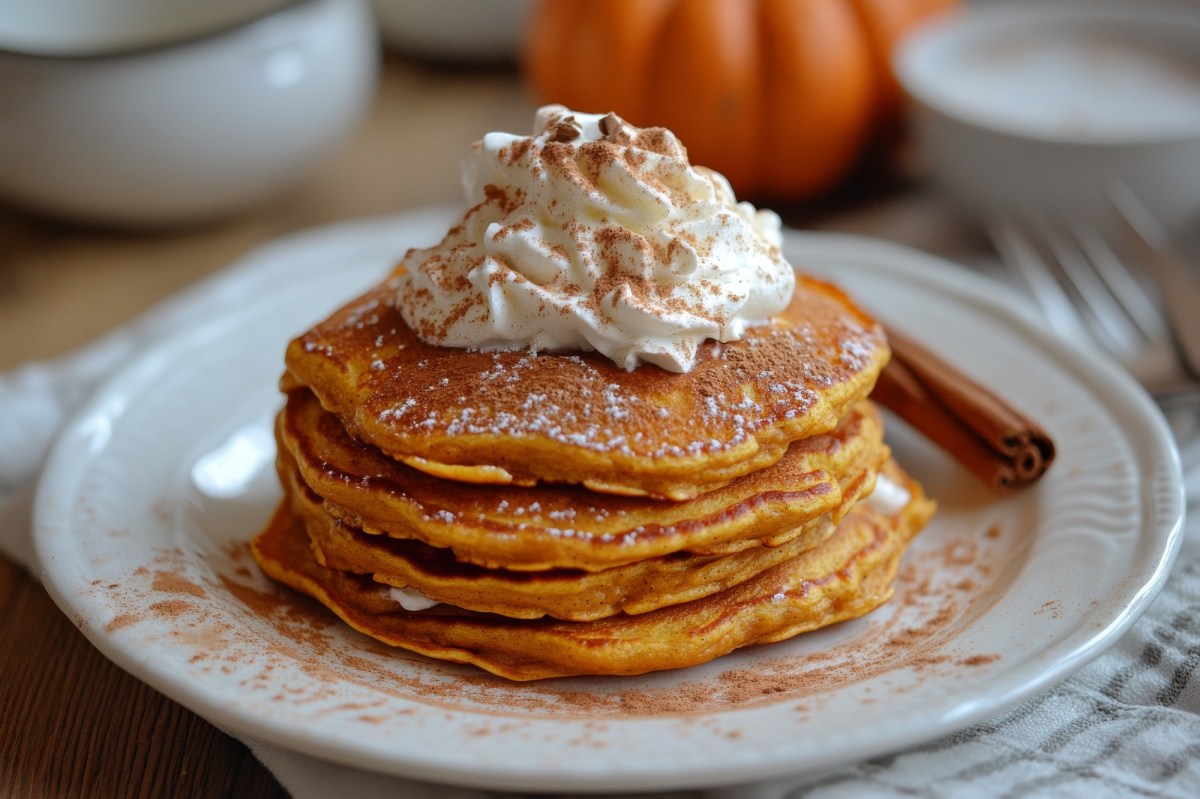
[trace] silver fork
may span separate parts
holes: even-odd
[[[1046,320],[1059,335],[1083,346],[1100,346],[1140,381],[1163,410],[1175,435],[1192,482],[1200,483],[1200,393],[1200,281],[1171,253],[1166,235],[1135,196],[1125,186],[1117,186],[1110,196],[1117,234],[1102,235],[1097,228],[1073,219],[1018,218],[1014,215],[994,219],[987,228],[1003,264],[1034,299]]]

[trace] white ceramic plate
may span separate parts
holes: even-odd
[[[246,548],[277,500],[269,419],[280,403],[276,385],[285,341],[375,279],[405,246],[437,239],[442,216],[429,214],[326,230],[276,244],[241,271],[246,302],[236,310],[211,309],[211,321],[149,348],[102,389],[67,429],[53,452],[36,505],[36,543],[47,585],[57,601],[101,651],[130,672],[224,728],[338,762],[415,778],[505,789],[619,790],[726,785],[830,767],[915,744],[993,715],[1072,672],[1116,640],[1156,595],[1179,543],[1183,502],[1176,457],[1164,424],[1146,396],[1113,366],[1059,344],[1018,312],[1013,296],[953,266],[913,251],[860,238],[793,234],[786,247],[798,267],[831,275],[895,325],[903,326],[1040,420],[1057,438],[1059,460],[1037,489],[999,501],[937,451],[895,423],[888,436],[900,459],[942,503],[940,513],[904,558],[896,599],[870,616],[784,643],[737,652],[700,668],[627,679],[574,679],[522,685],[389,649],[351,631],[313,603],[274,586],[259,574]]]

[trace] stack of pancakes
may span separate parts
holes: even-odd
[[[634,674],[701,663],[748,644],[775,641],[863,614],[888,600],[902,550],[932,513],[932,504],[889,457],[878,412],[866,398],[890,355],[881,328],[830,285],[800,277],[790,307],[737,342],[704,344],[696,367],[681,374],[646,365],[628,372],[597,353],[542,353],[444,348],[423,343],[395,308],[395,275],[289,344],[282,386],[288,400],[277,418],[278,463],[285,499],[253,547],[264,572],[327,605],[353,627],[385,643],[521,680],[581,674]],[[865,501],[882,473],[900,502]]]

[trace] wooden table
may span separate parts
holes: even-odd
[[[69,352],[204,276],[216,272],[259,243],[300,228],[434,204],[462,201],[457,167],[471,142],[488,130],[528,131],[535,106],[513,69],[473,70],[428,67],[392,58],[385,62],[378,96],[364,124],[341,148],[310,170],[290,191],[268,206],[222,222],[180,231],[109,231],[33,217],[14,209],[0,208],[0,371]],[[243,745],[117,668],[100,655],[58,610],[41,586],[19,567],[0,556],[0,796],[277,797],[286,793]],[[914,193],[890,183],[882,194],[861,192],[822,211],[784,210],[785,221],[805,226],[882,235],[930,249],[970,251],[978,242],[946,222],[944,213],[912,201]]]
[[[528,131],[535,109],[513,69],[474,70],[434,68],[390,58],[385,62],[377,98],[365,122],[342,147],[314,167],[284,195],[270,205],[225,221],[182,231],[107,231],[32,217],[14,209],[0,208],[0,372],[31,360],[58,357],[121,324],[168,295],[225,266],[257,244],[294,230],[351,218],[391,213],[428,204],[461,202],[458,164],[472,141],[488,130]],[[16,565],[0,556],[0,797],[178,797],[279,797],[287,794],[243,745],[117,668],[97,652],[58,609],[41,586]]]

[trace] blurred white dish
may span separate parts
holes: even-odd
[[[516,58],[519,52],[531,6],[530,0],[372,0],[383,41],[390,48],[403,53],[434,59],[479,62],[495,61]]]
[[[913,101],[913,127],[937,180],[970,209],[983,216],[1009,212],[1079,214],[1093,222],[1103,217],[1105,195],[1117,181],[1127,184],[1166,225],[1177,229],[1196,219],[1200,206],[1200,9],[1062,2],[1042,5],[1008,4],[963,10],[924,27],[903,42],[895,58],[896,73]]]
[[[234,28],[172,45],[106,56],[73,58],[0,53],[0,188],[0,198],[47,213],[107,224],[134,225],[187,223],[233,212],[270,197],[342,138],[360,118],[372,94],[377,66],[377,47],[371,13],[363,0],[304,0]]]
[[[0,18],[0,50],[42,56],[95,56],[166,44],[231,28],[270,13],[297,0],[213,0],[168,3],[161,0],[5,0]]]

